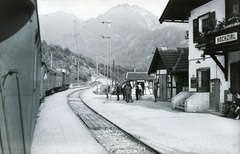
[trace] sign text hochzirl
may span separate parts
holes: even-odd
[[[237,36],[237,32],[233,32],[235,33],[224,34],[226,35],[217,36],[215,39],[216,44],[219,44],[229,42],[234,41],[238,39]]]

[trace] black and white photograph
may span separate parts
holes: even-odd
[[[235,0],[0,0],[0,154],[240,154],[240,0]]]

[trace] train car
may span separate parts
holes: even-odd
[[[41,87],[40,85],[41,93],[41,97],[42,99],[45,95],[49,95],[59,91],[66,90],[68,88],[70,83],[69,78],[69,73],[66,73],[66,71],[62,71],[50,69],[46,66],[45,62],[42,62],[41,75]]]
[[[54,92],[58,92],[61,91],[63,84],[63,76],[62,72],[58,71],[55,71],[55,78],[54,89],[53,87]]]
[[[46,62],[42,62],[41,71],[41,77],[40,92],[40,98],[42,99],[45,95],[48,90],[48,68],[45,63]]]
[[[4,0],[0,2],[0,76],[0,131],[0,153],[5,154],[26,154],[30,153],[30,149],[33,137],[34,131],[40,100],[41,56],[41,42],[37,9],[37,0]]]
[[[65,72],[62,72],[63,76],[63,82],[62,86],[63,90],[65,90],[69,88],[70,82],[70,74]]]
[[[47,85],[46,91],[46,95],[49,95],[53,93],[54,91],[54,89],[56,81],[56,75],[55,77],[56,73],[54,70],[50,69],[48,69],[47,78],[47,83],[46,87]]]

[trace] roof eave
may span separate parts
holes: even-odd
[[[160,24],[162,24],[164,22],[173,22],[184,23],[188,23],[188,19],[190,15],[190,11],[202,5],[211,1],[212,0],[199,0],[195,1],[189,0],[185,0],[180,3],[182,4],[178,6],[177,3],[180,1],[176,0],[169,0],[168,4],[167,5],[164,10],[164,11],[159,19]]]
[[[163,20],[159,19],[159,23],[162,24],[164,22],[169,22],[182,23],[189,23],[189,20]]]

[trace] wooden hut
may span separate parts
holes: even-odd
[[[143,89],[145,89],[144,94],[148,93],[152,93],[153,82],[155,78],[154,76],[149,76],[147,72],[127,72],[126,75],[126,81],[130,82],[133,88],[134,86],[135,88],[135,85],[140,83]]]
[[[148,72],[149,76],[151,74],[155,76],[155,82],[158,82],[158,98],[164,100],[170,99],[176,95],[183,90],[187,90],[188,88],[188,48],[167,48],[159,47],[161,48],[156,48],[150,67]]]

